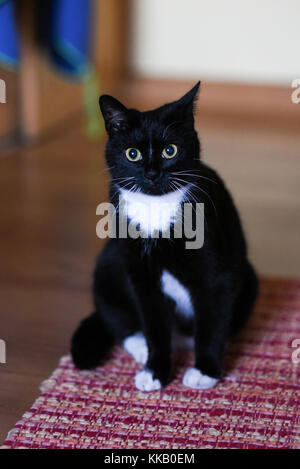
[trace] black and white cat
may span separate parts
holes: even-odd
[[[134,358],[146,367],[135,376],[135,384],[138,389],[146,391],[157,390],[168,383],[171,373],[171,350],[174,337],[179,335],[193,338],[195,365],[184,373],[183,384],[191,388],[206,389],[215,386],[222,374],[225,348],[229,339],[247,320],[257,295],[258,284],[256,275],[247,258],[247,248],[239,217],[230,195],[217,173],[200,160],[200,144],[194,126],[194,107],[200,82],[180,99],[151,111],[143,112],[127,108],[112,96],[101,95],[100,104],[109,138],[106,148],[106,158],[111,174],[110,201],[127,215],[127,223],[135,220],[145,237],[109,239],[97,262],[94,277],[94,294],[95,312],[82,321],[72,340],[72,354],[75,365],[81,369],[93,368],[100,364],[113,344],[121,343]],[[170,206],[173,214],[186,202],[204,204],[204,245],[199,249],[186,249],[185,237],[175,238],[173,230],[168,238],[152,238],[154,231],[161,233],[176,221],[169,214],[158,217],[154,216],[162,204]],[[151,209],[137,212],[134,208],[141,204]],[[119,197],[124,203],[119,205]]]

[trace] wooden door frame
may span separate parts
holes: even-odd
[[[19,114],[20,118],[19,129],[23,141],[31,141],[55,124],[56,120],[60,121],[75,110],[79,111],[82,107],[81,96],[79,90],[80,86],[67,84],[47,70],[40,57],[35,37],[34,12],[34,0],[26,0],[26,7],[25,2],[21,2],[21,7],[18,13],[18,21],[21,34],[21,59],[19,77]],[[131,0],[93,0],[95,12],[94,16],[95,20],[93,26],[94,62],[100,79],[102,91],[109,92],[116,88],[128,74],[129,28],[129,23]],[[57,108],[49,114],[47,107],[51,102],[44,94],[50,89],[55,89]],[[59,100],[59,95],[63,96],[63,100]]]

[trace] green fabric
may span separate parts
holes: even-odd
[[[83,77],[83,95],[85,106],[85,110],[87,118],[87,123],[86,132],[88,137],[92,140],[97,140],[102,138],[105,134],[105,128],[103,118],[100,112],[98,100],[100,95],[100,81],[96,71],[93,66],[89,66],[88,70]]]

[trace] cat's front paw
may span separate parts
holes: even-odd
[[[145,337],[144,336],[141,332],[139,332],[135,334],[127,337],[123,342],[123,346],[128,353],[130,353],[137,362],[142,364],[145,365],[147,361],[148,357],[148,349]]]
[[[218,380],[218,379],[201,373],[201,371],[195,368],[189,368],[185,373],[183,379],[183,384],[188,387],[195,389],[209,389],[213,387],[217,384]]]
[[[153,376],[153,372],[149,370],[145,369],[143,369],[136,374],[135,379],[135,384],[136,388],[142,391],[151,391],[158,390],[162,388],[162,385],[159,379],[154,379]]]

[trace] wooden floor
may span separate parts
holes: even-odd
[[[68,352],[71,333],[80,319],[91,311],[90,285],[95,254],[103,244],[95,237],[96,205],[107,198],[107,174],[104,170],[103,144],[86,142],[80,120],[75,119],[63,128],[57,129],[33,147],[17,150],[0,157],[0,292],[0,338],[7,342],[7,363],[0,366],[0,440],[4,439],[8,431],[39,394],[38,384],[50,375],[60,356]],[[300,162],[300,134],[279,125],[273,128],[267,124],[209,117],[203,117],[196,122],[201,133],[204,159],[220,171],[234,195],[241,212],[250,243],[250,256],[261,274],[300,277],[300,252],[299,247],[300,225],[300,189],[299,184]]]

